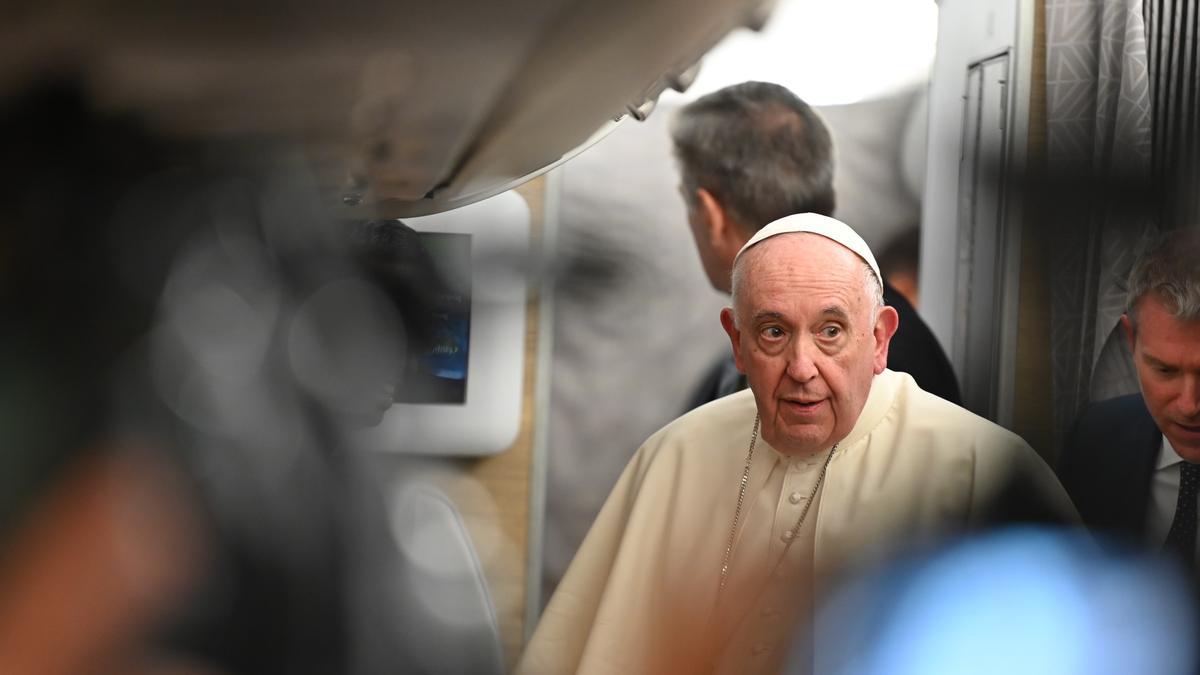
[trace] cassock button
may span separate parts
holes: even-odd
[[[782,533],[781,539],[786,542],[791,540],[795,536],[793,530],[787,530]]]
[[[791,504],[797,504],[803,499],[803,495],[799,492],[794,492],[789,496],[789,500]]]

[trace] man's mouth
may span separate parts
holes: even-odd
[[[1191,434],[1200,435],[1200,424],[1187,424],[1180,422],[1174,422],[1174,425],[1186,433]]]
[[[815,411],[820,408],[826,399],[807,400],[791,399],[783,399],[789,409],[802,413],[807,413]]]

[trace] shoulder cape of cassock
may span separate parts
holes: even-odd
[[[709,634],[719,581],[719,570],[736,506],[738,486],[756,410],[752,393],[748,389],[696,409],[653,434],[636,453],[613,489],[546,610],[517,670],[523,674],[606,673],[680,673],[709,671],[719,637]],[[823,581],[941,536],[966,531],[986,517],[990,500],[1014,479],[1022,481],[1068,522],[1078,521],[1073,506],[1048,467],[1022,439],[1005,429],[920,389],[909,375],[886,370],[876,377],[861,415],[829,465],[816,522],[814,587],[820,600]],[[760,439],[747,492],[751,495],[763,482],[778,454]]]

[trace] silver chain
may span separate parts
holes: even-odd
[[[741,517],[742,510],[749,478],[753,455],[760,428],[760,416],[756,414],[744,468],[740,483],[738,497],[734,516],[720,572],[719,590],[723,590],[726,584],[733,547]],[[838,446],[836,442],[829,452],[823,464],[817,480],[801,513],[791,531],[794,535],[787,540],[782,555],[786,555],[791,545],[799,536],[800,529],[823,483],[830,462]]]
[[[727,545],[723,558],[720,574],[719,590],[723,590],[725,586],[731,555],[743,505],[747,485],[754,451],[760,427],[760,415],[756,414],[743,473],[740,481],[740,485],[736,507]]]

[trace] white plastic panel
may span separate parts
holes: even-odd
[[[943,0],[939,5],[938,51],[930,90],[929,144],[922,223],[920,287],[922,315],[949,353],[960,378],[967,407],[1002,424],[1011,423],[1020,264],[1021,195],[1006,184],[1006,176],[1022,174],[1025,162],[1031,84],[1033,0]]]

